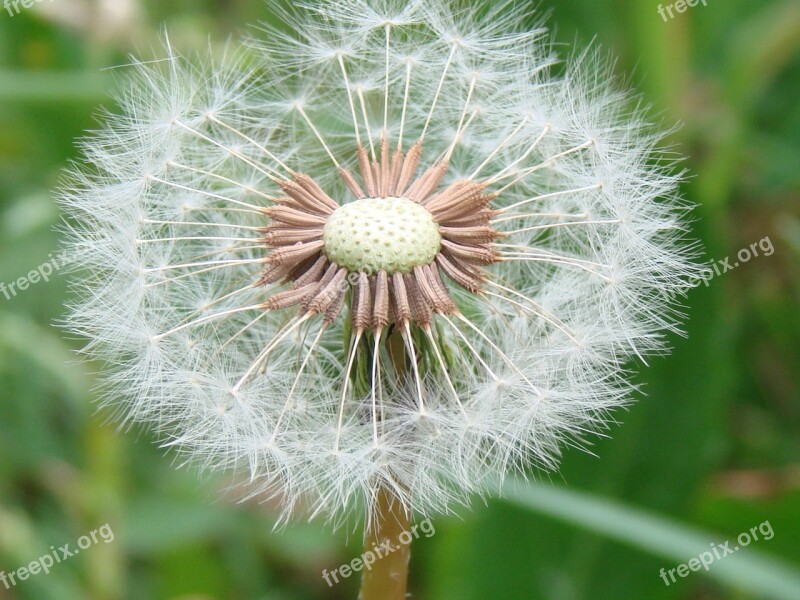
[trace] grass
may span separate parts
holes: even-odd
[[[582,45],[594,38],[618,58],[619,73],[628,73],[661,120],[683,123],[672,139],[692,175],[683,191],[697,205],[695,230],[712,261],[730,256],[768,236],[776,252],[753,260],[693,291],[687,304],[689,337],[675,339],[671,358],[657,360],[638,377],[646,393],[592,449],[595,456],[567,449],[561,474],[501,500],[435,522],[437,534],[415,544],[412,568],[414,598],[476,600],[487,598],[641,599],[796,597],[800,552],[800,312],[800,179],[800,6],[793,0],[708,2],[663,23],[652,0],[563,0],[539,5],[550,12],[560,41]],[[0,598],[128,600],[149,599],[334,599],[355,597],[355,580],[328,589],[321,570],[342,564],[360,552],[359,533],[333,535],[318,525],[296,525],[273,533],[274,513],[268,505],[238,505],[220,490],[229,482],[180,470],[138,430],[119,432],[92,408],[93,367],[71,363],[71,350],[80,344],[53,329],[67,296],[64,277],[58,276],[8,300],[0,295],[0,571],[10,572],[108,522],[116,537],[6,591],[0,583]],[[41,7],[11,17],[0,13],[0,281],[11,282],[40,266],[59,246],[53,229],[60,217],[49,195],[66,163],[78,156],[73,140],[95,124],[93,116],[114,85],[109,66],[125,64],[127,52],[154,47],[165,24],[176,47],[200,49],[271,15],[261,2],[240,0],[148,2],[117,30],[97,8],[93,18],[71,22],[47,17]],[[658,573],[700,554],[696,548],[729,539],[769,519],[775,536],[667,587]],[[51,8],[76,11],[77,1],[53,0]]]

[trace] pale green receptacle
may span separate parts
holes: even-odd
[[[324,230],[324,251],[329,260],[353,272],[375,273],[382,270],[389,274],[411,272],[415,266],[430,264],[439,252],[441,241],[439,229],[430,212],[418,204],[406,198],[389,197],[362,199],[346,204],[335,211],[329,218]]]

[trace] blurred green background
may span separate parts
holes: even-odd
[[[707,260],[720,260],[769,236],[775,254],[757,257],[690,293],[688,339],[675,338],[672,357],[656,359],[636,377],[646,393],[592,449],[596,456],[567,450],[562,470],[519,493],[434,522],[437,534],[414,544],[412,564],[412,597],[427,600],[536,599],[655,599],[800,598],[800,238],[800,3],[796,0],[710,0],[664,22],[654,0],[553,0],[530,5],[549,13],[558,41],[582,46],[594,39],[619,58],[618,65],[666,122],[683,122],[672,140],[692,173],[684,192],[697,205],[695,231],[704,243]],[[301,524],[273,533],[274,512],[269,505],[241,504],[223,490],[230,478],[200,478],[181,469],[140,430],[120,432],[93,408],[93,366],[76,364],[71,351],[81,340],[66,339],[52,324],[63,312],[65,278],[58,274],[9,299],[0,294],[0,571],[10,572],[108,522],[116,536],[111,544],[102,543],[7,590],[0,582],[0,599],[64,600],[181,599],[331,599],[356,597],[356,577],[330,589],[321,578],[322,568],[332,569],[361,553],[358,530],[332,533],[320,524]],[[114,81],[105,67],[123,64],[129,51],[148,56],[165,26],[178,49],[202,48],[248,30],[258,20],[274,18],[260,0],[44,0],[14,16],[0,9],[0,282],[11,282],[43,264],[57,251],[59,214],[51,194],[67,161],[77,157],[74,139],[95,124],[98,105],[106,105]],[[667,587],[658,573],[768,520],[775,534],[711,566],[710,574],[694,573]]]

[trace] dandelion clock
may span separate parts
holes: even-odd
[[[544,29],[525,29],[529,16],[518,3],[458,9],[442,2],[344,0],[309,4],[284,15],[281,28],[266,26],[240,48],[212,58],[188,57],[167,43],[162,59],[132,65],[118,98],[121,109],[83,143],[86,165],[77,167],[63,193],[75,296],[66,325],[87,339],[86,356],[104,361],[104,397],[125,422],[145,422],[170,446],[200,467],[246,473],[249,494],[279,504],[283,519],[321,517],[336,523],[363,517],[368,545],[406,532],[413,520],[448,511],[492,490],[509,470],[556,469],[561,448],[606,425],[612,410],[627,403],[633,386],[624,379],[628,362],[665,349],[662,334],[676,330],[679,314],[670,306],[686,289],[694,248],[684,240],[686,207],[677,195],[676,161],[658,149],[663,134],[650,126],[610,75],[610,65],[591,51],[560,61]],[[365,569],[361,598],[405,598],[408,547]]]

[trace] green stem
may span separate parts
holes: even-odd
[[[410,539],[408,539],[410,526],[410,513],[393,491],[382,481],[378,486],[375,505],[364,538],[364,552],[362,558],[366,564],[371,563],[368,569],[365,565],[359,597],[361,600],[404,600],[406,596],[410,556]],[[396,376],[402,378],[408,366],[408,356],[400,334],[396,332],[386,338],[386,348]]]
[[[409,525],[409,516],[404,506],[398,501],[393,492],[382,485],[378,492],[377,504],[369,526],[365,534],[363,559],[366,563],[374,558],[374,563],[364,570],[359,598],[363,600],[402,600],[406,598],[408,572],[410,557],[410,544],[402,542],[404,537],[408,537]]]

